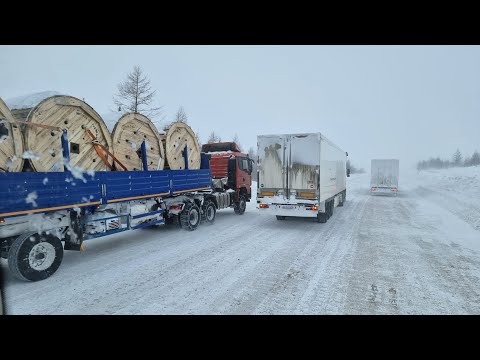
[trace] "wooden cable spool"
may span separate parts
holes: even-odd
[[[103,120],[95,110],[83,101],[71,96],[50,96],[43,100],[35,106],[29,109],[12,110],[12,114],[18,119],[37,124],[67,129],[70,149],[70,165],[84,169],[97,171],[108,170],[107,166],[98,155],[87,132],[88,129],[93,133],[98,142],[111,149],[112,141],[111,136]],[[39,172],[62,171],[62,155],[61,138],[62,132],[36,126],[25,126],[24,131],[25,149],[35,155],[28,160],[32,169]]]
[[[162,142],[165,147],[165,152],[166,158],[165,167],[166,169],[177,170],[185,169],[185,162],[183,152],[186,144],[188,147],[188,169],[200,169],[200,148],[194,132],[188,125],[182,122],[174,122],[168,128],[165,135],[161,136]]]
[[[15,123],[15,120],[9,109],[2,99],[0,97],[0,172],[18,172],[22,171],[24,160],[22,156],[24,152],[24,141],[21,130],[19,125]]]
[[[113,154],[125,165],[128,170],[143,170],[141,150],[142,141],[146,141],[146,147],[148,170],[163,170],[165,162],[164,148],[161,141],[160,135],[155,126],[146,116],[138,113],[127,113],[122,116],[115,125],[112,135],[113,141]]]

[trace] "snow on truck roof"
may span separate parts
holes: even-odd
[[[316,135],[320,136],[323,140],[327,142],[332,146],[343,152],[348,153],[342,149],[321,133],[319,132],[315,132],[313,133],[299,133],[285,134],[281,134],[261,135],[257,135],[257,139],[260,138],[264,137],[266,138],[273,137],[292,136],[299,136]]]
[[[232,151],[224,151],[222,152],[207,152],[204,154],[213,155],[232,155],[236,153]]]

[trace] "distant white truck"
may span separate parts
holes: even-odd
[[[397,195],[398,190],[399,172],[399,159],[371,159],[371,194],[393,194]]]
[[[257,137],[258,156],[257,161],[257,202],[259,210],[263,212],[269,212],[279,220],[283,220],[287,217],[307,217],[316,218],[318,222],[325,223],[333,213],[335,207],[343,205],[346,199],[346,177],[350,175],[346,167],[347,153],[334,144],[320,133],[307,133],[305,134],[261,135]]]

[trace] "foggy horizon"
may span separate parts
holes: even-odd
[[[171,121],[179,107],[183,106],[188,116],[188,122],[204,143],[213,130],[224,141],[230,141],[237,133],[244,151],[256,146],[256,135],[320,132],[348,153],[352,164],[369,172],[371,159],[392,158],[399,159],[401,168],[411,168],[418,161],[438,156],[443,159],[450,159],[457,148],[467,156],[480,149],[479,130],[480,98],[480,46],[0,46],[0,97],[5,100],[35,92],[54,91],[82,98],[102,116],[115,108],[112,98],[117,92],[117,86],[136,65],[140,66],[157,92],[153,106],[163,105],[167,123]]]

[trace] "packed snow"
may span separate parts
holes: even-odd
[[[64,95],[56,91],[44,91],[42,92],[38,92],[12,98],[4,100],[5,102],[10,109],[25,109],[32,108],[39,104],[40,102],[49,97],[57,95]]]
[[[22,158],[25,159],[39,160],[41,158],[40,154],[37,153],[33,151],[27,150],[29,151],[25,151],[22,155]]]
[[[368,174],[354,174],[347,179],[347,200],[324,225],[311,219],[290,218],[282,221],[257,209],[255,200],[249,204],[244,215],[236,215],[232,209],[218,211],[214,225],[201,224],[196,231],[188,232],[173,225],[132,231],[84,242],[84,252],[66,251],[60,269],[48,279],[38,282],[24,282],[12,277],[5,259],[1,262],[4,273],[4,294],[7,314],[480,314],[480,200],[480,167],[418,172],[400,171],[398,196],[370,196]]]
[[[36,191],[32,191],[34,192],[29,193],[25,199],[26,203],[28,204],[32,204],[33,207],[37,207],[36,199],[38,198],[37,192]]]

